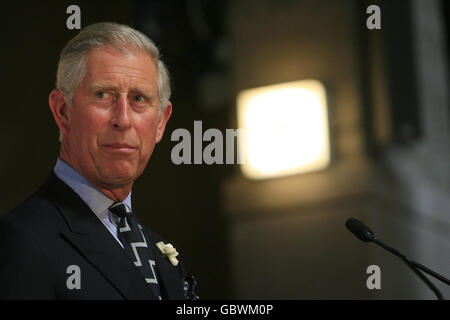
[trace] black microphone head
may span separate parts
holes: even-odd
[[[353,218],[349,218],[345,224],[348,230],[352,232],[356,237],[365,242],[369,242],[374,240],[375,238],[374,233],[366,226],[361,222],[358,220]]]

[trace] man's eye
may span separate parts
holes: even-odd
[[[102,99],[106,97],[106,93],[104,92],[97,92],[96,95],[98,98]]]
[[[134,100],[137,102],[143,102],[144,100],[145,99],[141,96],[138,95],[134,97]]]

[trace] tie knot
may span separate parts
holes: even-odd
[[[121,218],[126,217],[128,217],[132,215],[132,211],[128,208],[128,206],[121,202],[116,202],[111,207],[110,205],[109,210],[116,215]]]

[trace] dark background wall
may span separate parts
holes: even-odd
[[[17,3],[4,6],[1,32],[4,45],[1,52],[5,77],[0,80],[3,94],[0,128],[2,135],[0,159],[1,199],[6,212],[38,188],[55,164],[59,149],[57,129],[48,106],[48,94],[54,88],[57,58],[65,43],[78,32],[66,29],[66,8],[71,4],[79,4],[82,14],[82,27],[101,20],[129,24],[148,34],[159,46],[172,74],[174,111],[163,140],[157,147],[143,176],[136,181],[133,190],[133,207],[146,225],[172,242],[183,255],[187,270],[198,278],[200,296],[205,299],[225,298],[248,299],[432,299],[433,295],[399,260],[378,248],[359,241],[344,228],[345,220],[352,215],[369,224],[381,238],[417,260],[448,277],[450,273],[449,128],[450,113],[448,93],[448,5],[443,1],[359,1],[355,0],[283,1],[260,0],[256,1],[74,1]],[[320,172],[255,182],[242,177],[238,165],[173,165],[169,153],[175,144],[169,136],[177,128],[186,128],[193,134],[193,120],[203,120],[203,130],[236,128],[235,97],[242,89],[315,77],[326,85],[330,106],[330,127],[333,144],[333,161],[329,168]],[[382,30],[367,30],[365,10],[369,4],[379,4],[382,14]],[[380,265],[382,272],[382,290],[369,291],[366,287],[366,268],[372,264]],[[450,296],[449,288],[436,282],[446,297]]]

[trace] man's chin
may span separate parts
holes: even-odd
[[[137,161],[124,160],[116,161],[112,159],[108,161],[97,162],[96,165],[98,175],[102,183],[107,187],[119,188],[128,187],[136,180],[141,173],[141,168],[137,162]]]
[[[122,187],[127,186],[133,183],[136,178],[136,171],[134,170],[119,170],[121,171],[113,170],[104,170],[106,171],[101,173],[102,179],[104,184],[111,187]]]
[[[124,187],[125,187],[133,183],[135,179],[132,177],[111,177],[106,181],[108,185],[115,188]]]

